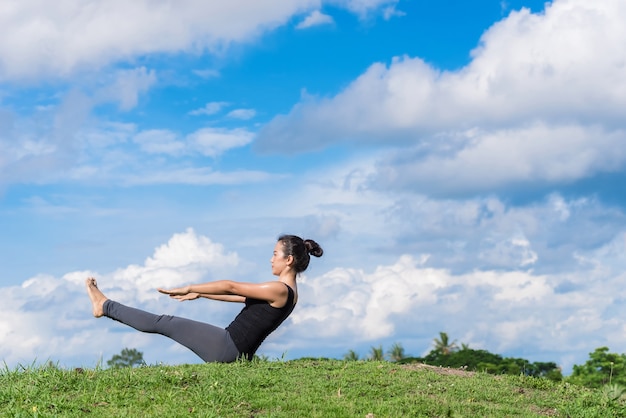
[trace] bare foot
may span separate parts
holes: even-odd
[[[86,285],[88,294],[91,300],[92,304],[93,313],[94,317],[100,317],[104,316],[103,307],[104,302],[109,299],[98,289],[96,280],[92,277],[86,278]]]

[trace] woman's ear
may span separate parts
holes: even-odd
[[[292,266],[293,262],[294,264],[294,259],[293,255],[289,255],[288,257],[287,255],[286,263],[288,266]]]

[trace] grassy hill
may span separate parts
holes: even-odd
[[[270,361],[241,362],[232,364],[210,364],[112,369],[59,369],[55,367],[34,367],[0,371],[0,417],[88,416],[95,417],[171,417],[184,416],[217,417],[358,417],[365,418],[406,417],[626,417],[626,403],[620,399],[612,399],[606,391],[589,389],[565,383],[555,383],[545,379],[516,376],[498,376],[415,364],[401,365],[388,362],[322,360],[305,359],[286,362]]]

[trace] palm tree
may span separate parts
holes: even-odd
[[[391,348],[388,352],[388,356],[390,360],[396,362],[401,360],[405,358],[405,354],[404,349],[400,343],[394,343]]]
[[[370,355],[369,359],[373,361],[383,361],[384,359],[384,354],[383,349],[381,344],[378,348],[376,347],[371,347]]]
[[[349,350],[344,356],[344,360],[347,361],[358,361],[359,359],[359,355],[353,350]]]
[[[447,355],[457,350],[458,348],[455,341],[450,342],[447,333],[443,332],[440,332],[440,339],[434,338],[435,351],[437,351],[444,355]]]

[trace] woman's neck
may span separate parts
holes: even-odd
[[[296,273],[293,273],[289,272],[287,273],[281,274],[278,279],[280,281],[289,285],[294,285],[296,282]]]

